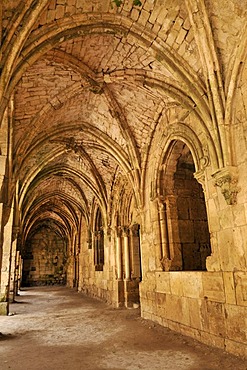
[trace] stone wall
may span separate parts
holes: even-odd
[[[141,294],[141,306],[142,316],[147,319],[155,321],[162,325],[185,335],[189,335],[198,340],[209,345],[213,345],[239,355],[246,356],[246,347],[247,343],[246,332],[247,303],[246,288],[246,282],[247,276],[246,272],[157,272],[147,273],[146,278],[141,284],[140,288]]]
[[[23,271],[22,284],[25,286],[44,285],[55,284],[65,284],[66,282],[67,257],[66,248],[66,244],[64,240],[53,232],[48,228],[44,228],[34,235],[27,241],[25,254],[23,256],[24,261],[23,266]]]

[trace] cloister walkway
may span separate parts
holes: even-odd
[[[216,349],[211,348],[169,330],[151,322],[141,319],[139,309],[115,309],[100,301],[86,297],[82,294],[64,287],[56,287],[45,287],[25,288],[17,298],[17,302],[11,305],[11,315],[7,317],[0,317],[0,370],[8,370],[139,370],[214,370],[219,369],[246,370],[247,366],[244,361]]]

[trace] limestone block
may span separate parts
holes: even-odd
[[[158,316],[160,315],[154,315],[153,313],[152,317],[152,321],[153,321],[159,324],[160,325],[162,325],[163,321],[162,317]]]
[[[202,301],[201,310],[202,326],[203,330],[209,333],[216,335],[220,337],[225,337],[226,331],[226,320],[225,315],[224,304],[207,300],[203,300],[205,301]]]
[[[156,291],[162,293],[171,293],[170,282],[170,273],[166,272],[156,272]]]
[[[178,198],[177,202],[178,212],[178,217],[179,219],[188,220],[189,218],[189,198],[181,197],[182,198]]]
[[[0,316],[6,315],[4,316],[8,315],[9,311],[9,306],[8,302],[0,302]]]
[[[237,304],[243,306],[247,306],[247,272],[235,272],[234,274],[234,278],[236,289],[236,296]]]
[[[194,228],[193,221],[189,220],[179,220],[179,221],[180,241],[183,243],[193,243],[194,241]]]
[[[181,329],[179,328],[181,327],[179,323],[177,322],[172,321],[168,320],[167,319],[167,324],[168,328],[179,333],[180,333]]]
[[[224,338],[222,338],[216,335],[208,333],[209,332],[203,332],[203,331],[199,334],[201,334],[200,339],[201,342],[208,345],[217,347],[223,349],[225,348],[225,343]]]
[[[156,311],[157,315],[163,318],[166,317],[166,312],[167,308],[166,303],[166,294],[156,292],[155,300],[156,304]]]
[[[152,290],[154,291],[156,287],[156,273],[154,272],[147,272],[146,275],[141,284],[142,286],[148,288],[146,289],[150,291]]]
[[[226,303],[231,304],[236,304],[236,299],[235,288],[234,277],[233,272],[223,272],[223,278],[224,282],[225,292]]]
[[[181,334],[192,337],[193,338],[199,341],[200,341],[201,335],[199,330],[193,328],[186,325],[180,324],[180,330]]]
[[[232,207],[229,207],[225,209],[218,212],[219,219],[220,223],[222,229],[230,228],[233,227],[234,224],[233,219],[233,214]]]
[[[247,225],[238,227],[232,229],[233,234],[234,246],[234,252],[232,256],[233,264],[233,268],[237,269],[241,271],[246,270],[247,268],[247,258],[246,254],[247,248],[247,237],[246,239],[247,231]]]
[[[191,298],[187,298],[187,301],[189,313],[190,325],[193,328],[202,330],[202,322],[200,312],[201,304],[201,300]]]
[[[172,295],[167,295],[166,300],[167,309],[167,313],[166,315],[168,319],[177,322],[182,323],[186,325],[189,325],[190,321],[189,312],[189,308],[188,303],[186,298],[176,296]]]
[[[172,272],[168,275],[170,275],[170,283],[171,293],[175,295],[182,296],[183,296],[183,283],[184,281],[183,272]]]
[[[233,270],[232,252],[234,249],[234,245],[232,229],[228,229],[217,232],[217,236],[219,249],[220,259],[221,269],[224,271],[229,271]]]
[[[233,211],[233,216],[234,224],[235,226],[239,226],[246,225],[247,221],[247,213],[245,213],[245,205],[243,204],[238,204],[234,206]]]
[[[206,273],[202,273],[203,293],[205,298],[207,298],[211,301],[221,302],[225,302],[225,293],[224,286],[223,277],[221,272],[204,272]]]
[[[220,224],[219,219],[218,212],[215,201],[214,199],[209,199],[208,202],[208,213],[209,231],[212,232],[210,233],[219,231],[221,227]]]
[[[184,295],[185,297],[196,298],[202,298],[203,296],[202,276],[203,272],[197,271],[189,272],[185,271],[180,273],[183,275],[183,289]]]
[[[238,355],[245,358],[247,357],[247,348],[246,344],[243,344],[232,340],[226,339],[225,342],[225,349],[226,351],[235,355]]]
[[[141,302],[141,310],[144,312],[151,312],[151,308],[149,304],[147,299],[142,299]]]
[[[241,307],[233,305],[226,305],[225,308],[225,312],[227,320],[226,321],[226,337],[232,340],[238,341],[247,345],[247,307]]]
[[[141,314],[142,317],[147,320],[152,320],[152,314],[148,312],[142,311]]]

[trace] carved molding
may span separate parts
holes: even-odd
[[[205,170],[201,170],[199,171],[198,171],[194,173],[194,177],[198,182],[198,183],[202,185],[203,190],[205,193],[205,182],[206,178],[205,174]]]
[[[162,270],[167,272],[170,271],[172,261],[170,261],[172,260],[166,257],[162,257],[160,260],[160,262]]]
[[[221,169],[212,175],[215,181],[215,186],[221,187],[221,191],[228,205],[233,205],[237,203],[237,195],[240,190],[241,189],[237,186],[238,184],[238,179],[237,168],[235,167],[229,166]]]

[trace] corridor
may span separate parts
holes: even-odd
[[[209,347],[173,332],[150,321],[141,319],[139,309],[115,309],[98,300],[92,299],[66,287],[45,287],[25,288],[17,298],[17,302],[12,304],[10,308],[10,316],[0,316],[0,370],[27,370],[168,370],[214,370],[218,369],[231,370],[246,370],[247,366],[244,361],[214,348]]]

